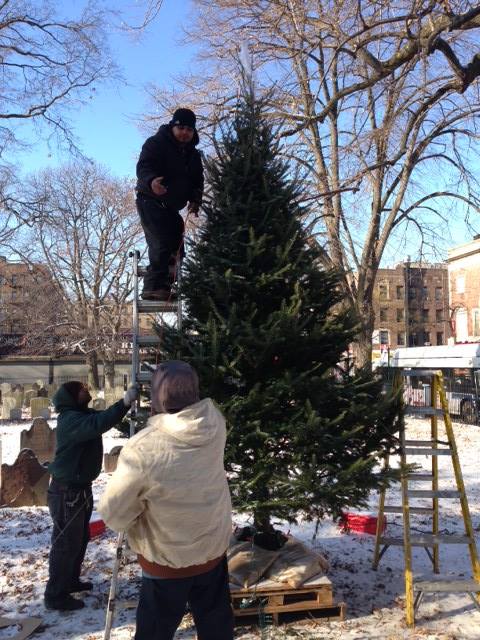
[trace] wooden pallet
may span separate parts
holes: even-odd
[[[332,582],[325,576],[320,576],[309,580],[300,587],[296,588],[270,580],[265,580],[246,589],[230,584],[233,611],[236,618],[252,617],[261,615],[270,616],[273,623],[277,624],[288,615],[300,614],[324,618],[330,620],[344,620],[346,607],[344,603],[335,604],[333,599]]]

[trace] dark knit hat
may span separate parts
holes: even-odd
[[[195,129],[196,122],[196,118],[195,113],[191,110],[187,108],[179,108],[174,112],[170,125],[175,126],[173,125],[187,126]]]
[[[151,383],[151,392],[152,408],[155,413],[177,413],[186,407],[199,401],[199,381],[196,371],[188,363],[181,361],[168,361],[158,365],[153,375]]]
[[[67,382],[62,385],[68,392],[75,401],[78,401],[78,396],[84,385],[82,382],[78,381],[71,381]]]

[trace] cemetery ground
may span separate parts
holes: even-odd
[[[371,568],[374,536],[341,533],[335,523],[327,519],[321,524],[316,539],[312,539],[315,523],[304,523],[284,528],[326,556],[331,566],[329,573],[336,602],[347,602],[347,619],[343,622],[327,622],[309,619],[275,628],[271,626],[235,628],[238,640],[295,638],[337,640],[381,639],[390,640],[416,639],[429,640],[480,640],[480,615],[467,595],[427,595],[420,609],[415,630],[407,629],[404,622],[403,595],[402,550],[397,547],[388,549],[376,573]],[[69,614],[47,611],[43,608],[43,592],[46,580],[51,522],[46,507],[25,507],[0,509],[0,616],[34,616],[42,618],[42,628],[31,637],[43,640],[96,640],[103,637],[105,611],[115,547],[115,534],[109,531],[92,540],[87,551],[84,575],[94,582],[94,592],[83,595],[87,607],[81,611]],[[454,425],[477,541],[480,547],[480,426]],[[467,547],[448,545],[441,548],[441,573],[470,574]],[[13,463],[19,451],[21,429],[29,428],[29,423],[5,422],[0,427],[4,462]],[[459,507],[455,501],[444,500],[440,525],[442,532],[463,533]],[[137,564],[133,560],[121,572],[121,598],[137,598],[140,576]],[[134,609],[117,612],[111,640],[126,640],[134,637],[134,613]],[[409,420],[408,437],[421,439],[428,437],[429,424],[426,420]],[[450,460],[442,458],[440,462],[441,488],[453,488],[453,479]],[[419,572],[429,571],[429,560],[422,549],[414,549],[414,569]],[[190,617],[186,616],[176,638],[192,640],[196,637]],[[123,443],[117,431],[113,430],[104,436],[104,451]],[[388,533],[401,535],[400,516],[388,515]],[[94,485],[94,494],[97,500],[109,476],[103,472]],[[411,521],[414,527],[428,529],[429,519],[418,516]],[[400,504],[399,489],[393,489],[387,499],[387,504]],[[12,628],[0,631],[0,640],[14,636]],[[427,469],[431,459],[417,458],[416,462]],[[375,512],[378,496],[371,495],[371,510]],[[245,522],[247,518],[237,515],[236,522]]]

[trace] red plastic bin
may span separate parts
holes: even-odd
[[[371,514],[364,514],[348,512],[343,512],[339,522],[340,527],[344,533],[366,533],[372,535],[376,535],[378,517]],[[385,532],[387,523],[386,517],[384,515],[383,522],[382,533]]]
[[[95,520],[91,520],[89,524],[90,537],[92,538],[96,537],[100,535],[106,530],[106,526],[103,520],[101,519],[97,519]]]

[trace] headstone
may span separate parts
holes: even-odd
[[[0,504],[10,507],[33,506],[46,506],[47,502],[47,493],[49,481],[49,474],[46,468],[40,464],[32,450],[26,449],[22,449],[13,465],[1,464]]]
[[[16,390],[12,392],[12,396],[16,399],[16,407],[21,409],[23,404],[24,393],[23,390],[17,389]]]
[[[106,403],[104,398],[95,398],[92,403],[92,407],[93,409],[98,411],[102,411],[106,409]]]
[[[8,420],[12,419],[11,416],[11,411],[16,408],[16,400],[13,396],[9,395],[4,395],[2,398],[2,411],[1,415],[2,419],[6,419]]]
[[[33,389],[29,389],[24,392],[24,406],[26,407],[30,407],[30,402],[32,398],[36,398],[37,396],[37,391]]]
[[[54,458],[56,446],[56,430],[51,428],[43,417],[38,417],[33,420],[32,426],[27,430],[23,430],[20,435],[20,449],[29,449],[33,451],[40,463],[52,462]]]
[[[121,452],[122,446],[114,446],[110,452],[104,454],[104,471],[107,473],[111,473],[115,471],[117,466],[118,458]]]
[[[5,394],[9,394],[12,390],[12,385],[9,383],[1,383],[0,385],[0,389],[2,393],[2,395]]]
[[[32,398],[30,402],[31,416],[33,418],[37,417],[41,417],[41,410],[49,407],[50,402],[48,398],[41,398],[35,397],[37,398]]]
[[[50,408],[42,408],[44,409],[40,409],[40,417],[41,417],[46,420],[49,420],[51,417],[51,413]]]

